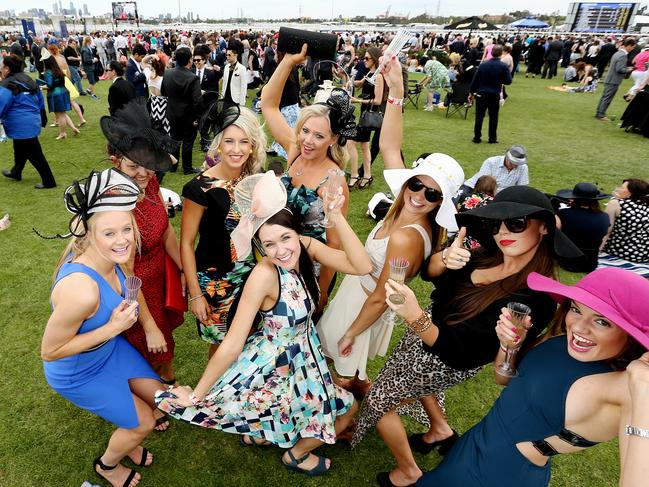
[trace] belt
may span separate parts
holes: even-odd
[[[95,351],[99,349],[109,342],[109,340],[106,340],[80,353],[87,353]]]

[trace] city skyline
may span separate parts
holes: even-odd
[[[500,14],[520,10],[528,10],[541,14],[548,14],[558,10],[560,15],[565,15],[570,2],[563,0],[550,0],[543,2],[542,10],[537,10],[540,4],[531,0],[506,0],[486,4],[479,0],[466,0],[461,3],[444,0],[433,0],[429,2],[418,0],[404,0],[397,4],[387,0],[381,3],[371,0],[358,0],[352,3],[335,0],[327,2],[304,2],[300,0],[276,0],[268,4],[251,3],[248,8],[240,2],[215,9],[201,0],[182,0],[181,5],[181,16],[186,18],[191,11],[194,18],[205,18],[220,19],[242,17],[261,19],[306,17],[326,19],[330,18],[364,16],[371,18],[379,17],[389,11],[393,15],[414,17],[421,14],[464,17],[469,15]],[[0,0],[0,10],[13,10],[17,13],[31,8],[42,9],[48,12],[55,13],[53,6],[58,5],[68,11],[72,9],[70,4],[74,4],[75,16],[81,10],[84,15],[102,15],[111,11],[111,1],[97,1],[89,0],[76,2],[47,0],[31,0],[28,5],[17,8],[15,2],[8,0]],[[169,15],[173,18],[178,18],[178,2],[164,2],[164,7],[161,11],[161,2],[154,0],[139,0],[137,4],[140,17],[150,18]]]

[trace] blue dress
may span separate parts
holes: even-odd
[[[262,311],[263,325],[248,338],[239,356],[209,390],[203,404],[196,407],[177,407],[167,400],[174,396],[169,392],[158,392],[155,399],[158,407],[170,416],[201,427],[219,429],[228,433],[243,434],[266,440],[283,448],[290,448],[301,438],[314,438],[327,443],[335,443],[335,419],[349,410],[353,402],[353,396],[333,383],[311,316],[313,307],[311,298],[300,276],[293,271],[278,268],[280,295],[272,310]]]
[[[115,336],[93,351],[87,351],[52,361],[43,361],[45,376],[48,383],[56,392],[77,406],[93,413],[120,427],[130,429],[137,427],[139,423],[128,380],[132,378],[142,378],[159,379],[149,364],[122,336]],[[77,334],[90,332],[102,326],[108,322],[114,309],[122,302],[123,298],[95,270],[82,264],[74,263],[66,263],[61,267],[54,285],[67,276],[74,273],[84,273],[96,281],[100,294],[100,305],[95,315],[83,322]],[[125,276],[117,265],[116,271],[123,290]]]
[[[55,112],[60,113],[70,111],[71,107],[70,95],[65,86],[65,78],[54,75],[51,70],[47,70],[44,74],[44,79],[48,88],[47,97],[49,112]]]
[[[520,363],[518,377],[513,378],[484,418],[459,439],[440,465],[420,478],[416,485],[420,487],[430,486],[459,487],[540,487],[549,485],[551,470],[551,459],[542,467],[532,463],[519,452],[515,445],[521,442],[541,440],[560,433],[565,427],[565,403],[570,388],[580,377],[613,371],[604,361],[590,362],[581,362],[574,359],[568,354],[566,336],[558,336],[540,344],[529,352]]]

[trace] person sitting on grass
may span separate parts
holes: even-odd
[[[287,206],[287,190],[271,170],[266,173],[247,177],[235,187],[235,201],[243,216],[231,235],[238,259],[245,259],[252,250],[252,238],[266,255],[255,267],[246,283],[232,324],[222,343],[211,358],[195,389],[178,387],[157,394],[158,407],[173,417],[199,426],[241,435],[240,440],[243,446],[274,444],[287,450],[282,456],[282,463],[288,469],[311,476],[324,475],[332,465],[330,460],[310,453],[325,443],[334,443],[338,434],[348,427],[356,408],[352,394],[333,384],[312,318],[318,299],[319,291],[313,268],[313,259],[340,272],[359,275],[371,271],[371,262],[362,244],[340,212],[343,198],[340,192],[327,210],[328,216],[337,228],[343,250],[332,249],[314,238],[301,236],[297,216]],[[262,316],[262,325],[253,327],[258,313]]]
[[[74,216],[70,223],[70,234],[74,238],[63,252],[56,271],[51,296],[52,312],[44,331],[41,348],[45,377],[49,385],[59,394],[75,405],[109,421],[117,426],[103,454],[94,461],[95,472],[116,487],[133,487],[141,480],[140,474],[123,466],[120,461],[127,456],[135,465],[147,467],[153,463],[153,456],[140,444],[154,430],[156,419],[164,416],[154,408],[153,395],[162,385],[152,368],[121,334],[137,322],[138,303],[125,301],[125,276],[122,270],[139,245],[139,234],[132,212],[141,193],[137,183],[112,167],[99,173],[93,171],[84,182],[75,182],[65,191],[65,204]]]
[[[644,367],[646,363],[638,362],[649,348],[649,281],[628,271],[617,269],[597,269],[571,287],[535,273],[530,274],[527,280],[530,288],[547,293],[560,303],[553,325],[539,343],[522,356],[518,376],[511,378],[496,375],[496,381],[507,386],[485,417],[461,437],[441,463],[417,482],[420,487],[438,486],[451,487],[547,487],[550,481],[552,457],[558,454],[573,453],[620,436],[621,479],[629,480],[646,461],[646,457],[631,456],[626,448],[635,440],[647,442],[649,422],[637,422],[637,405],[632,402],[638,391],[632,384],[634,378],[627,368]],[[504,307],[495,330],[502,346],[495,363],[501,363],[505,356],[504,348],[525,339],[526,331],[515,331],[509,311]],[[620,485],[638,486],[647,484],[645,477],[640,481]]]

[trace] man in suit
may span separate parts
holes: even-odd
[[[636,40],[632,38],[628,38],[623,41],[621,48],[612,56],[609,70],[605,79],[603,93],[598,105],[595,117],[602,121],[611,121],[606,115],[606,111],[618,90],[627,73],[633,70],[633,67],[627,67],[627,61],[628,53],[632,51],[636,45]]]
[[[123,79],[124,71],[122,64],[117,61],[111,61],[105,69],[106,77],[112,83],[108,91],[108,98],[109,112],[111,116],[115,114],[115,112],[126,105],[131,100],[135,98],[135,88],[131,82]]]
[[[511,84],[512,80],[511,74],[507,65],[499,60],[503,51],[501,45],[495,45],[492,50],[492,58],[479,66],[477,71],[470,86],[470,100],[475,98],[476,104],[476,110],[473,143],[480,143],[482,126],[485,115],[488,110],[489,116],[489,143],[498,143],[497,132],[500,103],[500,97],[503,85],[507,85]]]
[[[226,60],[226,57],[223,51],[219,47],[218,37],[208,39],[206,44],[210,51],[208,57],[208,62],[216,76],[217,84],[223,76],[223,72]]]
[[[180,142],[181,148],[174,155],[177,160],[182,152],[182,163],[184,174],[200,173],[200,169],[192,168],[192,151],[198,128],[198,120],[201,109],[201,90],[198,78],[191,70],[192,64],[192,53],[189,48],[182,47],[175,51],[176,68],[165,70],[161,88],[161,95],[167,97],[167,117],[170,123],[171,137],[175,140]],[[176,170],[177,166],[173,166],[172,173]]]
[[[552,77],[557,75],[557,71],[558,63],[561,58],[563,50],[563,43],[558,38],[554,40],[551,36],[548,40],[548,45],[545,56],[542,74],[542,78],[546,78],[551,79]]]
[[[198,77],[200,86],[202,92],[211,91],[218,92],[218,79],[215,71],[208,65],[207,60],[210,52],[208,47],[204,45],[199,45],[194,50],[193,62],[194,66],[192,72]]]
[[[612,38],[607,38],[605,43],[601,47],[598,55],[597,62],[598,75],[601,77],[604,75],[604,72],[610,61],[617,50],[615,44],[612,40]]]
[[[132,55],[128,61],[126,69],[126,79],[134,85],[136,93],[136,97],[144,97],[148,98],[148,88],[145,74],[142,67],[141,62],[146,54],[146,50],[142,44],[136,44],[133,48]]]
[[[276,58],[277,52],[277,41],[273,38],[269,46],[265,48],[264,53],[263,73],[265,80],[269,80],[272,75],[277,67],[278,63]]]
[[[44,65],[41,59],[41,48],[43,47],[43,43],[40,37],[34,35],[33,41],[31,45],[31,49],[32,57],[34,61],[34,65],[38,73],[38,77],[42,79],[44,71]]]
[[[222,81],[221,98],[228,99],[242,106],[246,105],[247,85],[246,69],[237,59],[237,52],[228,48],[226,55],[227,62],[224,69],[224,73]]]

